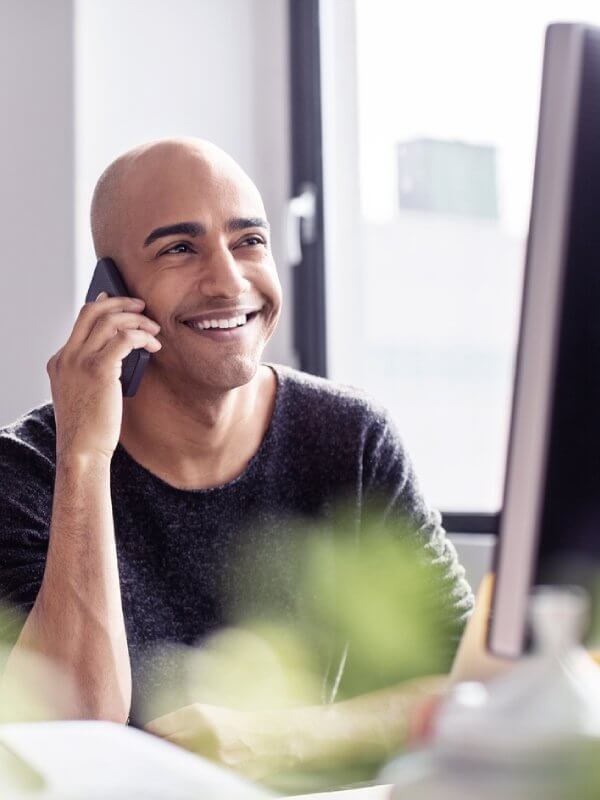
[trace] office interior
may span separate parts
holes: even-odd
[[[491,577],[504,491],[536,143],[545,28],[554,21],[575,20],[600,27],[600,9],[591,0],[551,0],[532,8],[519,3],[361,0],[0,0],[0,38],[4,77],[0,85],[3,124],[0,129],[0,205],[6,230],[0,299],[1,376],[0,428],[51,398],[46,362],[67,340],[96,266],[88,215],[92,193],[100,172],[118,155],[143,142],[174,136],[201,137],[217,144],[239,163],[261,191],[271,228],[271,244],[283,295],[282,315],[262,359],[364,390],[389,410],[411,457],[427,502],[438,511],[478,603],[458,649],[461,689],[446,718],[448,741],[469,743],[512,724],[523,726],[522,752],[544,727],[560,726],[562,710],[533,702],[529,723],[499,696],[487,719],[468,717],[481,698],[479,681],[507,677],[515,665],[486,652],[485,630],[491,598]],[[238,786],[236,773],[186,751],[164,755],[153,736],[150,751],[109,729],[95,732],[91,748],[115,766],[114,797],[134,797],[136,782],[119,760],[155,765],[149,772],[165,796],[250,797],[310,794],[310,780],[273,788],[246,775]],[[340,798],[401,798],[403,776],[420,768],[390,753],[366,777],[341,774],[314,786]],[[39,722],[29,722],[6,751],[5,775],[26,768],[27,752],[46,748]],[[69,749],[86,764],[82,727],[52,731],[57,765]],[[489,770],[492,796],[535,797],[535,784],[508,795],[497,763]],[[467,767],[447,780],[467,797],[479,795]],[[32,780],[29,786],[7,783],[16,796],[60,796]],[[416,724],[424,738],[437,712],[424,706]],[[443,797],[432,776],[422,796]],[[81,796],[95,797],[93,787],[77,776]],[[594,776],[577,796],[598,787]],[[589,724],[599,736],[600,726],[589,710]],[[575,701],[562,685],[564,707]]]

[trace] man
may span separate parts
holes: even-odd
[[[437,513],[429,512],[419,493],[409,460],[385,411],[361,391],[259,360],[281,314],[281,290],[270,246],[269,226],[259,192],[239,166],[215,145],[197,139],[171,139],[146,143],[117,158],[99,178],[92,201],[91,220],[96,256],[113,258],[121,271],[132,298],[99,297],[82,308],[67,342],[48,362],[53,403],[35,409],[0,432],[2,599],[28,614],[5,671],[17,673],[22,653],[32,650],[58,662],[75,683],[78,700],[70,716],[127,721],[147,647],[159,641],[192,643],[225,623],[220,594],[241,544],[240,533],[249,519],[265,528],[284,515],[317,515],[339,496],[350,494],[358,511],[370,495],[385,496],[389,511],[407,512],[418,526],[427,553],[444,568],[448,607],[460,626],[470,612],[473,598],[451,543],[446,540]],[[134,348],[146,348],[152,355],[136,396],[123,402],[119,378],[122,359]]]

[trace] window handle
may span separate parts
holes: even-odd
[[[316,239],[316,188],[314,184],[306,182],[300,185],[300,194],[289,199],[287,206],[287,251],[289,264],[293,266],[299,264],[302,260],[302,245],[314,243]]]

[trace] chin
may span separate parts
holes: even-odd
[[[193,368],[190,372],[189,380],[195,384],[225,391],[247,384],[256,376],[260,362],[260,356],[238,355],[224,359],[217,364],[205,365],[202,370],[197,361]]]

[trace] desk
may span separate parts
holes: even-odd
[[[338,791],[296,796],[286,800],[324,800],[324,798],[331,798],[331,800],[390,800],[393,786],[388,785],[386,786],[381,786],[363,787]]]

